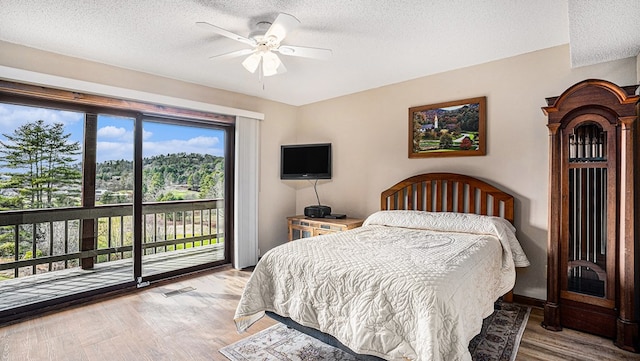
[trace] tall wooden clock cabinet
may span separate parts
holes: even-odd
[[[589,79],[576,84],[557,97],[548,98],[543,111],[548,117],[550,166],[548,258],[547,273],[547,298],[544,309],[543,328],[558,331],[565,327],[581,330],[613,339],[617,346],[638,353],[639,274],[640,246],[639,212],[635,212],[636,204],[640,205],[640,176],[638,138],[638,97],[635,93],[637,86],[620,87],[608,81]]]

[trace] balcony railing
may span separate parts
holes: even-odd
[[[92,259],[94,264],[131,258],[133,249],[133,206],[129,204],[98,206],[91,208],[64,208],[0,212],[0,279],[14,278],[70,268],[79,267],[84,259]],[[224,242],[224,199],[143,203],[143,238],[142,243],[143,255],[154,254],[210,245]],[[83,225],[88,221],[93,223],[93,248],[88,250],[81,250]]]

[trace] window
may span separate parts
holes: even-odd
[[[75,112],[38,107],[0,104],[0,124],[3,131],[0,135],[0,211],[17,211],[80,206],[82,167],[81,161],[84,114]],[[69,222],[48,221],[41,221],[22,224],[4,225],[0,227],[0,262],[4,263],[20,260],[32,260],[40,257],[78,252],[78,243],[68,242],[68,238],[79,237],[79,223],[77,219]],[[45,264],[33,264],[29,267],[19,267],[0,271],[0,279],[24,276],[77,266],[77,260],[68,262],[53,262]]]
[[[142,186],[144,235],[143,240],[144,255],[149,256],[143,258],[143,275],[151,275],[162,271],[178,269],[181,263],[172,264],[172,259],[163,256],[175,251],[189,250],[200,255],[208,263],[224,260],[224,207],[219,201],[225,197],[225,131],[214,128],[204,128],[200,125],[191,123],[170,123],[144,120],[143,125],[143,145]]]
[[[75,112],[37,107],[6,104],[0,104],[0,128],[4,130],[0,135],[0,209],[35,209],[80,206],[81,180],[82,176],[81,161],[84,114]]]
[[[121,117],[103,114],[99,114],[97,120],[96,166],[95,185],[96,204],[110,204],[133,203],[134,174],[133,161],[134,149],[133,145],[134,139],[133,135],[135,118]]]

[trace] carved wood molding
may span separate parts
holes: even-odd
[[[588,79],[574,85],[561,94],[558,98],[547,98],[553,102],[548,106],[542,108],[545,115],[549,115],[551,113],[558,112],[563,103],[575,93],[580,90],[589,87],[594,87],[603,89],[611,93],[617,97],[619,103],[624,105],[631,104],[635,104],[640,99],[639,95],[628,94],[626,90],[609,81],[596,79]]]

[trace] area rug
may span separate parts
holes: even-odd
[[[279,323],[233,344],[220,349],[221,353],[232,361],[357,361],[357,358],[340,350]],[[497,303],[495,312],[483,321],[482,331],[470,343],[469,348],[473,361],[514,361],[530,312],[530,308],[515,304]]]

